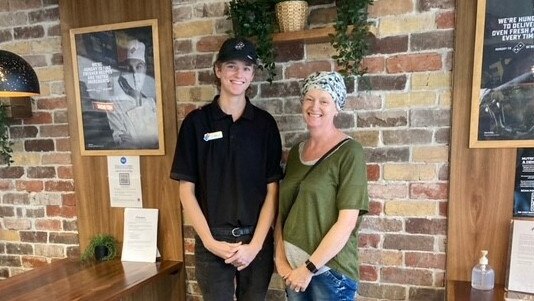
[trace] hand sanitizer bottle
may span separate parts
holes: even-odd
[[[475,265],[472,270],[472,275],[471,282],[472,288],[482,290],[492,290],[494,287],[494,282],[495,278],[494,271],[489,265],[487,256],[488,252],[486,249],[481,251],[482,256],[479,260],[479,264]]]

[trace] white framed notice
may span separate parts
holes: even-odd
[[[108,176],[111,207],[134,207],[138,208],[143,207],[141,182],[140,167],[140,156],[107,156],[108,166]]]
[[[151,262],[155,262],[157,254],[157,237],[158,215],[158,209],[150,208],[124,208],[124,229],[123,246],[121,258],[122,261]]]
[[[512,221],[512,231],[510,252],[507,290],[512,291],[534,294],[534,220],[520,220],[516,219]]]

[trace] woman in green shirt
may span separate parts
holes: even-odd
[[[280,196],[279,213],[276,225],[276,251],[275,262],[278,273],[284,278],[289,300],[354,300],[359,281],[358,238],[358,217],[368,211],[367,173],[362,146],[335,127],[334,118],[345,105],[346,97],[346,88],[342,77],[336,72],[321,72],[310,75],[305,81],[301,90],[302,113],[309,132],[309,138],[293,147],[289,152],[285,176],[280,186]]]

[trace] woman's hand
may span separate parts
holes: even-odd
[[[302,265],[296,269],[291,271],[285,278],[285,283],[287,287],[296,292],[304,292],[311,281],[313,274],[307,269],[305,265]]]

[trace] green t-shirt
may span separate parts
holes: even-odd
[[[337,220],[339,211],[343,209],[358,209],[361,216],[368,211],[369,201],[367,186],[367,174],[362,145],[351,139],[343,144],[326,158],[302,181],[302,179],[311,166],[301,163],[298,144],[289,151],[286,169],[286,174],[280,186],[280,197],[279,212],[283,226],[283,234],[284,240],[298,247],[309,254],[312,254],[326,234]],[[358,236],[359,220],[358,225],[341,251],[325,265],[355,280],[359,280]],[[294,198],[299,185],[298,195]]]

